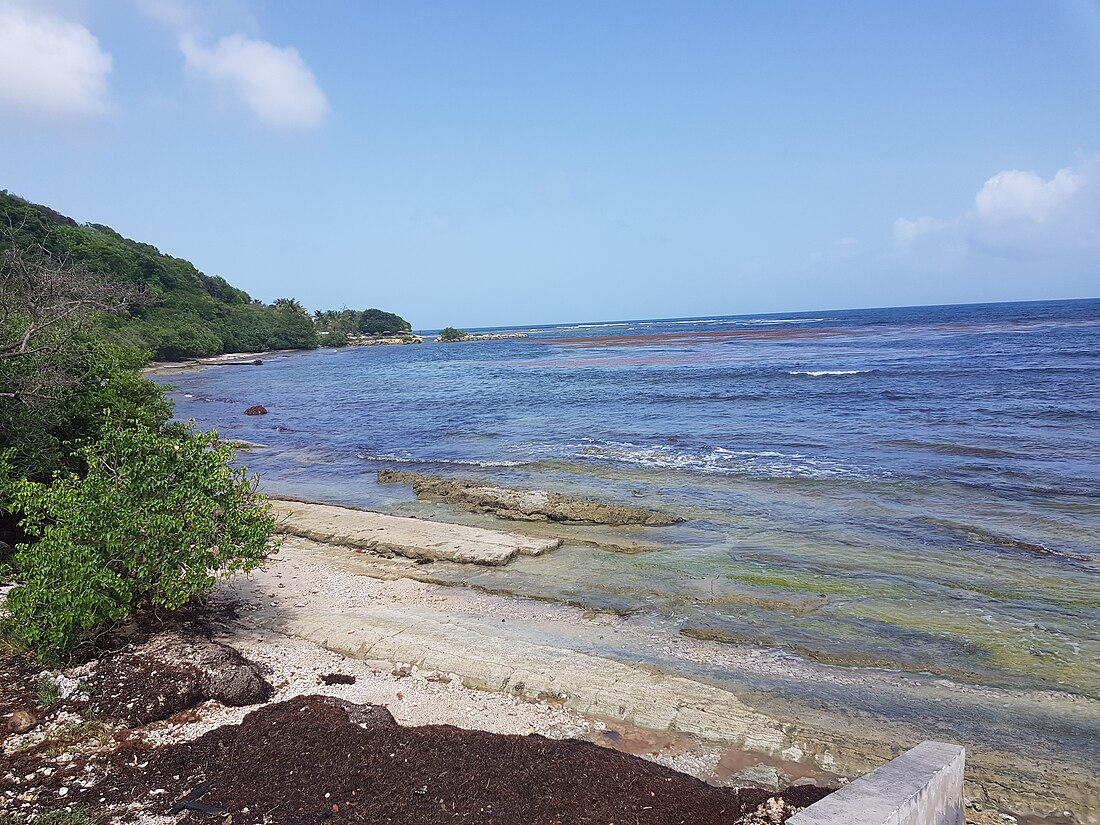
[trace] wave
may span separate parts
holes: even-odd
[[[872,370],[821,370],[819,371],[788,371],[787,375],[796,376],[821,377],[824,376],[840,376],[860,374],[866,374],[872,372]]]
[[[614,322],[612,323],[601,323],[583,324],[567,326],[563,326],[540,331],[554,331],[555,329],[566,330],[574,330],[591,329],[632,326],[629,322]]]
[[[835,319],[819,318],[786,318],[782,319],[759,319],[739,320],[730,323],[746,325],[769,325],[786,324],[809,323],[814,323],[826,321]]]
[[[489,468],[494,467],[515,467],[524,465],[528,462],[503,460],[499,461],[484,461],[450,458],[427,458],[414,456],[405,452],[395,453],[355,453],[360,460],[384,463],[413,464],[443,466],[464,466]]]
[[[889,475],[881,471],[854,467],[820,456],[771,450],[740,450],[718,447],[690,449],[667,446],[646,446],[616,442],[588,443],[544,447],[534,452],[555,453],[567,459],[627,464],[659,469],[671,469],[709,474],[738,475],[761,479],[828,479],[868,481]]]

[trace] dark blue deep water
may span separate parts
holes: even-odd
[[[542,557],[492,580],[516,592],[666,616],[690,632],[778,646],[828,662],[878,664],[1100,695],[1100,300],[1085,300],[580,324],[533,328],[520,340],[325,350],[270,359],[261,367],[219,367],[169,376],[178,414],[232,437],[269,445],[243,457],[269,490],[396,512],[418,512],[407,487],[377,486],[373,472],[384,467],[484,478],[506,485],[537,486],[676,512],[690,519],[684,525],[643,531],[633,536],[660,549],[632,556],[591,547]],[[266,417],[245,417],[242,410],[259,402],[271,411]]]

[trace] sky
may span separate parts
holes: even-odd
[[[419,329],[721,315],[843,308],[1100,296],[1100,0],[992,0],[897,2],[575,2],[571,0],[435,2],[204,0],[0,0],[0,187],[82,221],[100,223],[223,277],[263,301],[294,296],[310,309],[378,307],[399,313]]]

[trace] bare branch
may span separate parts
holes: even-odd
[[[23,225],[16,227],[9,220],[7,228],[0,226],[0,334],[0,364],[8,364],[0,374],[0,398],[15,399],[25,404],[49,400],[73,379],[66,372],[62,355],[74,338],[93,324],[97,315],[123,313],[131,305],[148,303],[149,299],[144,290],[100,273],[95,273],[70,258],[56,256],[40,241],[28,243],[17,236]]]

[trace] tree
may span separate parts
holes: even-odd
[[[274,326],[271,343],[276,348],[312,348],[318,346],[318,337],[310,316],[297,300],[286,298],[276,300],[272,306],[274,313]]]
[[[113,405],[138,418],[142,409],[166,420],[171,412],[156,386],[137,378],[136,371],[146,360],[140,352],[109,345],[91,333],[98,320],[106,313],[122,313],[133,304],[147,300],[144,291],[90,272],[70,260],[56,257],[45,244],[19,238],[21,227],[9,225],[0,232],[0,273],[0,449],[6,449],[15,473],[41,480],[63,467],[67,441],[75,447],[96,436],[102,422],[101,411]],[[7,538],[0,524],[0,540]]]
[[[175,609],[210,591],[218,575],[254,569],[268,550],[275,524],[265,500],[256,493],[256,477],[247,477],[245,469],[232,466],[232,448],[218,443],[216,433],[195,432],[191,426],[171,422],[154,429],[135,422],[107,423],[99,440],[81,451],[88,469],[84,475],[69,475],[45,484],[23,480],[11,483],[10,497],[22,513],[22,526],[35,541],[18,544],[15,563],[23,581],[6,598],[10,617],[5,635],[18,644],[34,649],[43,659],[56,661],[65,656],[88,630],[125,618],[133,610],[147,607]]]
[[[457,341],[467,337],[468,333],[465,331],[457,329],[453,327],[446,327],[439,332],[438,336],[438,340],[445,342]]]
[[[128,239],[103,224],[81,224],[46,207],[0,191],[0,228],[7,227],[10,231],[0,231],[0,253],[13,248],[21,255],[32,249],[44,250],[55,262],[64,261],[111,287],[110,294],[116,295],[123,286],[146,295],[140,303],[130,302],[130,317],[116,316],[103,325],[105,337],[152,352],[156,358],[172,360],[229,352],[318,345],[315,334],[296,314],[279,305],[267,306],[217,276],[205,275],[188,261],[167,255],[150,245]]]
[[[106,341],[104,313],[121,313],[143,294],[128,284],[91,273],[41,246],[11,244],[0,248],[0,540],[16,544],[13,573],[18,584],[8,595],[4,635],[49,660],[61,659],[91,629],[122,618],[139,607],[174,608],[209,591],[217,574],[253,569],[267,549],[275,526],[254,479],[232,464],[233,452],[215,436],[171,420],[172,407],[159,386],[139,376],[148,354]]]
[[[74,377],[66,366],[65,351],[81,333],[88,329],[97,313],[120,313],[145,299],[144,291],[94,273],[68,259],[57,259],[43,244],[21,248],[13,245],[0,252],[0,397],[28,404],[56,399]],[[8,238],[14,238],[16,228],[8,227]]]

